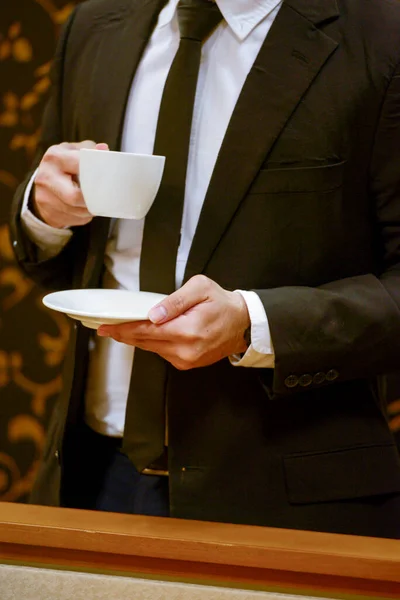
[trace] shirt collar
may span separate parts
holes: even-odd
[[[223,16],[228,25],[237,37],[242,41],[252,32],[254,28],[276,8],[280,4],[282,0],[216,0]],[[158,21],[158,27],[162,27],[171,22],[176,10],[179,0],[170,0],[160,13]]]

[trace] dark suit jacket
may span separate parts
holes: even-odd
[[[385,409],[379,390],[377,375],[400,367],[400,116],[400,6],[396,0],[287,0],[279,13],[247,79],[233,115],[216,164],[188,260],[185,279],[202,272],[228,289],[252,289],[258,292],[268,315],[276,356],[275,370],[234,368],[226,360],[207,368],[183,372],[170,368],[167,393],[169,412],[171,515],[178,517],[400,537],[400,460],[384,415]],[[48,146],[65,141],[92,139],[119,149],[125,107],[133,76],[164,0],[91,0],[78,7],[67,25],[55,58],[53,95],[46,112],[38,161]],[[12,218],[12,234],[21,266],[41,285],[55,289],[99,286],[109,221],[97,218],[88,226],[77,228],[71,241],[58,257],[40,263],[21,228],[19,214],[25,183],[16,194]],[[87,361],[87,330],[79,326],[73,330],[66,361],[63,392],[52,419],[45,456],[33,496],[35,503],[59,503],[60,453],[65,425],[72,428],[79,415]]]

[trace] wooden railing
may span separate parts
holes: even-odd
[[[342,597],[354,595],[394,598],[400,598],[400,541],[309,532],[160,518],[0,503],[0,563],[34,565],[138,576],[192,582],[303,594]]]

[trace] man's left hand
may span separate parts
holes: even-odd
[[[240,293],[227,291],[210,279],[202,275],[196,275],[184,285],[153,308],[149,314],[149,320],[125,323],[118,325],[103,325],[98,330],[98,335],[111,337],[117,341],[159,354],[180,371],[210,365],[230,355],[245,352],[247,348],[244,336],[245,330],[251,325],[246,303]]]

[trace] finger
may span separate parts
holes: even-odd
[[[63,143],[57,146],[51,146],[45,154],[42,160],[41,169],[39,166],[39,172],[49,166],[69,175],[78,175],[79,171],[79,150],[72,144]]]
[[[161,347],[172,346],[173,342],[170,340],[166,340],[155,337],[139,335],[135,335],[135,333],[129,325],[131,324],[120,324],[122,325],[113,326],[103,325],[98,328],[97,333],[100,337],[109,337],[119,342],[134,346],[146,350],[157,352]]]
[[[80,142],[64,142],[58,145],[61,147],[72,150],[78,150],[84,148],[91,149],[95,149],[97,145],[95,141],[91,140],[84,140]]]
[[[87,221],[92,219],[93,215],[88,212],[86,208],[74,207],[68,206],[61,202],[54,209],[54,215],[58,214],[65,220],[71,221],[71,225],[78,224],[82,221]]]
[[[108,144],[102,143],[96,144],[90,141],[86,141],[76,145],[69,144],[65,152],[60,153],[60,169],[64,172],[72,175],[75,181],[79,184],[80,155],[80,149],[94,149],[104,151],[108,151],[109,149]]]
[[[58,201],[65,205],[65,210],[68,210],[72,208],[87,210],[82,193],[78,185],[73,181],[71,177],[61,173],[52,173],[49,175],[43,175],[39,172],[35,180],[36,196],[38,201],[42,201],[42,190],[48,192],[59,200]]]
[[[147,321],[139,321],[124,323],[117,325],[103,325],[98,328],[97,332],[99,336],[109,336],[115,339],[119,338],[122,341],[129,339],[137,341],[165,341],[170,340],[170,335],[164,333],[163,329],[146,320]]]
[[[204,360],[203,353],[194,347],[193,344],[179,343],[175,339],[169,340],[133,337],[129,332],[129,328],[125,328],[121,325],[116,327],[108,326],[101,326],[97,331],[100,336],[109,337],[118,342],[133,346],[140,349],[158,354],[160,356],[180,370],[185,370],[201,366],[215,362],[215,360],[211,359]]]
[[[135,348],[139,348],[145,351],[154,353],[171,362],[175,356],[174,352],[175,346],[170,342],[163,341],[157,340],[137,340],[134,345]]]
[[[87,224],[92,221],[93,217],[92,215],[86,216],[73,215],[69,214],[67,215],[64,213],[57,211],[53,211],[51,215],[47,215],[46,211],[42,211],[41,217],[49,226],[60,229],[68,228],[73,227],[83,226]]]
[[[89,149],[95,149],[97,145],[95,141],[91,140],[83,140],[76,145],[78,149],[86,148]]]
[[[183,314],[196,305],[208,300],[212,285],[217,285],[208,278],[202,275],[198,275],[190,279],[190,280],[178,290],[169,295],[168,297],[151,309],[148,315],[149,320],[157,325],[171,320]]]
[[[59,197],[64,191],[58,190],[57,196],[51,186],[45,186],[35,183],[35,188],[33,204],[35,213],[49,225],[58,228],[75,225],[82,225],[87,223],[92,220],[93,216],[89,212],[85,206],[67,204],[63,199]]]
[[[91,221],[93,217],[87,210],[78,208],[74,209],[69,207],[68,211],[66,205],[50,192],[46,190],[42,190],[40,193],[40,205],[35,201],[35,213],[46,223],[50,226],[57,228],[62,228],[66,226],[83,225]]]
[[[42,159],[44,163],[48,162],[57,164],[60,170],[71,175],[79,175],[79,151],[82,149],[94,149],[109,150],[108,145],[104,143],[97,144],[93,141],[89,140],[84,140],[84,141],[77,143],[64,142],[58,145],[50,147]]]

